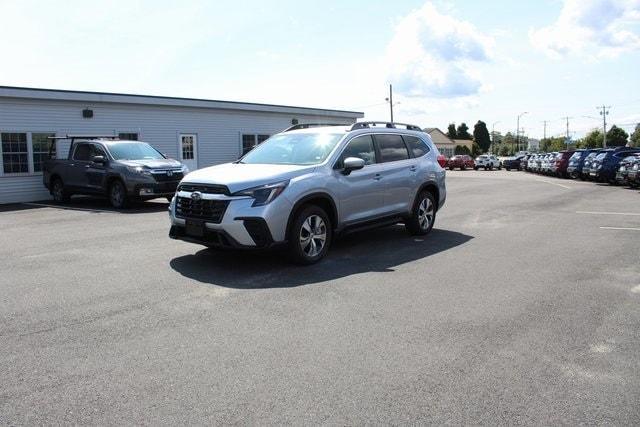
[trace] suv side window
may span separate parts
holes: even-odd
[[[364,160],[366,165],[368,165],[376,163],[376,158],[372,135],[364,135],[353,138],[347,145],[343,151],[338,162],[336,164],[336,168],[342,168],[344,159],[351,157],[356,157]]]
[[[76,146],[76,148],[74,152],[73,160],[82,161],[89,161],[90,159],[90,154],[91,148],[90,144],[85,143],[81,143]]]
[[[430,151],[429,147],[420,138],[413,136],[409,136],[405,135],[402,137],[412,153],[415,158],[421,157]]]
[[[381,163],[405,160],[409,158],[409,154],[406,146],[401,136],[400,135],[386,134],[379,134],[374,136],[375,138],[381,158],[380,159]]]

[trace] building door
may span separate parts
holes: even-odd
[[[197,136],[194,134],[180,134],[179,136],[180,148],[179,146],[180,161],[188,167],[190,171],[198,169],[197,152]]]

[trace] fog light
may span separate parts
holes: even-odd
[[[152,188],[141,188],[139,192],[140,195],[149,195],[154,193]]]

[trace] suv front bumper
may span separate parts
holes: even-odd
[[[190,197],[191,193],[179,191],[172,201],[169,210],[171,222],[171,228],[169,234],[170,238],[209,246],[227,248],[266,248],[282,243],[286,240],[286,228],[293,205],[283,194],[265,206],[251,207],[254,199],[247,197],[236,197],[217,194],[202,194],[202,199],[224,202],[228,202],[221,219],[194,218],[176,212],[177,197]],[[198,225],[195,229],[190,224]]]

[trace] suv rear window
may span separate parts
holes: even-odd
[[[382,134],[374,136],[379,149],[382,163],[408,159],[409,155],[405,143],[400,135],[391,135]]]
[[[420,138],[413,136],[402,136],[405,142],[413,154],[414,157],[420,157],[424,155],[429,152],[429,148]]]

